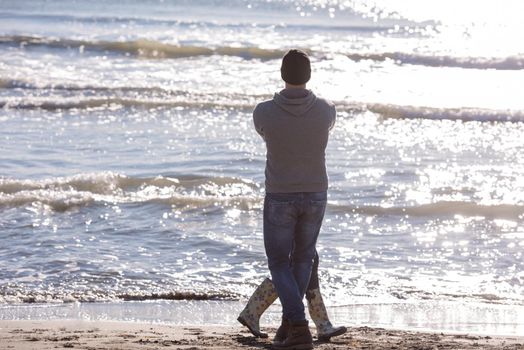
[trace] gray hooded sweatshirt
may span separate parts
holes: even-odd
[[[265,140],[267,149],[266,170],[266,193],[318,192],[326,191],[328,187],[328,178],[325,163],[325,150],[327,145],[329,132],[334,125],[336,117],[335,106],[329,101],[316,97],[312,91],[304,89],[284,89],[279,93],[275,93],[273,99],[258,104],[253,113],[253,117],[256,130]]]

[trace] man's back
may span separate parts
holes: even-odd
[[[271,193],[312,192],[327,191],[328,181],[325,164],[325,151],[328,140],[329,130],[333,127],[336,116],[335,108],[332,103],[317,97],[310,90],[302,89],[284,89],[271,100],[260,103],[253,112],[254,122],[257,132],[263,136],[267,146],[266,179],[266,192]]]

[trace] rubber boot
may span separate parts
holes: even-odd
[[[341,335],[347,332],[347,328],[343,326],[337,327],[333,327],[329,319],[325,305],[319,289],[315,289],[306,291],[306,298],[307,300],[309,313],[311,318],[315,324],[317,331],[317,338],[322,341],[328,341],[332,337]]]
[[[261,332],[259,322],[261,316],[264,312],[278,297],[277,293],[271,280],[266,278],[257,288],[249,300],[243,311],[242,311],[237,319],[242,325],[246,326],[255,337],[267,338],[269,334]]]
[[[313,349],[313,342],[307,319],[302,321],[289,321],[288,333],[286,338],[282,341],[274,341],[272,348],[276,350],[309,350]]]

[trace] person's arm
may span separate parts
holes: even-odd
[[[329,131],[331,131],[335,125],[336,119],[336,109],[334,105],[333,104],[332,108],[331,123],[329,129]]]
[[[260,136],[265,140],[263,127],[261,121],[261,115],[259,105],[257,105],[253,112],[253,120],[255,128],[255,129]]]

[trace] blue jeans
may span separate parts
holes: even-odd
[[[303,298],[309,282],[316,250],[315,246],[322,223],[327,201],[327,192],[278,193],[267,193],[265,197],[263,226],[264,234],[264,242],[270,273],[283,308],[283,317],[291,321],[305,320]]]

